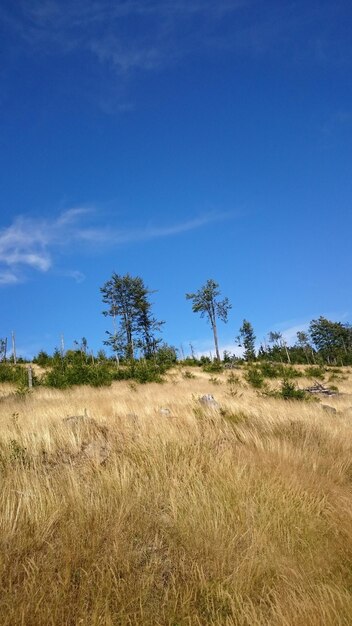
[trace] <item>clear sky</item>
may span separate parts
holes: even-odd
[[[93,349],[100,348],[110,321],[103,317],[100,288],[113,272],[141,275],[154,293],[155,314],[165,321],[164,339],[187,350],[190,341],[199,353],[211,348],[211,332],[205,321],[193,314],[184,292],[195,291],[209,278],[214,278],[233,305],[228,324],[219,328],[222,347],[232,346],[244,317],[252,321],[259,341],[270,330],[284,330],[288,338],[319,314],[343,321],[351,320],[352,152],[352,2],[346,0],[0,0],[0,174],[1,202],[0,229],[0,338],[16,331],[18,351],[28,356],[43,348],[52,351],[64,333],[67,348],[84,335]]]

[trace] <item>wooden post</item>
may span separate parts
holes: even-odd
[[[28,388],[31,389],[32,389],[33,385],[33,378],[32,367],[30,364],[28,367]]]
[[[12,346],[13,360],[15,366],[17,364],[16,349],[15,338],[15,334],[13,330],[11,334],[12,340]]]

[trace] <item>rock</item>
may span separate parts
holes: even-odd
[[[322,404],[321,407],[325,412],[332,414],[337,414],[337,410],[335,408],[328,405]]]
[[[96,440],[82,445],[82,456],[97,465],[103,465],[110,456],[110,446],[106,441]]]
[[[199,398],[199,402],[204,406],[208,408],[219,408],[219,404],[218,403],[215,399],[212,394],[207,394],[205,395],[204,395]]]
[[[109,429],[105,426],[100,424],[93,418],[88,417],[86,409],[84,415],[70,416],[64,420],[72,429],[75,435],[79,437],[82,440],[81,449],[77,459],[89,461],[96,465],[100,465],[104,464],[110,455],[111,451],[111,446],[108,440]]]
[[[171,411],[167,408],[165,408],[163,407],[159,409],[159,413],[162,415],[169,416],[171,415]]]

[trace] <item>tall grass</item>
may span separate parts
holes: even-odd
[[[191,381],[176,373],[165,385],[130,386],[127,382],[114,383],[108,390],[83,388],[66,391],[39,389],[23,399],[5,395],[0,402],[0,542],[0,623],[5,626],[112,625],[180,626],[184,625],[307,626],[352,624],[352,517],[351,399],[347,394],[328,401],[339,410],[335,416],[325,412],[318,404],[261,398],[241,379],[236,397],[232,397],[225,373],[220,375],[222,384],[213,388],[206,373],[199,372]],[[84,454],[91,441],[108,446],[109,456],[103,464]],[[214,393],[222,410],[203,409],[196,397],[207,392]],[[83,414],[85,408],[90,419],[64,420],[68,415]],[[346,394],[352,391],[350,379],[343,383]]]

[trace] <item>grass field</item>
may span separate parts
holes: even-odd
[[[352,624],[352,373],[346,369],[336,382],[342,394],[321,401],[337,409],[336,415],[326,411],[316,402],[278,400],[260,396],[244,382],[242,372],[235,371],[235,380],[228,382],[229,372],[212,376],[197,369],[171,371],[165,384],[136,385],[122,381],[104,389],[76,388],[65,392],[40,388],[21,398],[7,385],[0,386],[0,542],[0,622],[2,626],[146,625],[336,626]],[[215,410],[203,408],[198,399],[204,393],[213,393],[221,408]],[[83,415],[87,418],[64,420],[68,416]],[[308,380],[297,380],[302,387]]]

